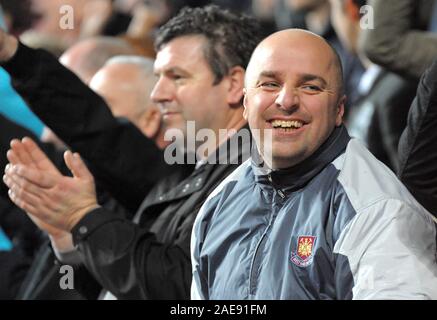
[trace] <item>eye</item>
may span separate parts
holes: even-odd
[[[274,82],[265,82],[261,83],[257,86],[268,90],[274,90],[280,88],[280,85],[278,83]]]
[[[167,75],[168,78],[172,81],[177,83],[182,82],[188,77],[184,74],[179,72],[168,72]]]
[[[306,85],[302,85],[300,88],[303,92],[311,94],[315,94],[319,93],[323,91],[323,89],[316,85],[310,84],[304,84]]]
[[[183,76],[178,74],[174,74],[170,77],[174,80],[176,81],[186,78]]]

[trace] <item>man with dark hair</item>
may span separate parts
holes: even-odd
[[[226,14],[218,10],[216,6],[209,6],[202,10],[198,10],[197,15],[192,15],[193,9],[188,9],[183,11],[176,17],[167,23],[160,31],[156,38],[155,45],[157,51],[177,37],[193,35],[201,35],[205,36],[205,44],[203,47],[205,57],[215,75],[215,84],[219,83],[232,67],[240,65],[245,68],[250,58],[253,48],[253,42],[247,40],[254,36],[253,31],[257,23],[256,21],[246,16],[242,16]],[[238,30],[238,32],[232,32],[232,30]]]
[[[342,122],[345,98],[340,92],[338,62],[332,49],[323,38],[306,31],[291,29],[278,32],[268,37],[255,49],[246,73],[244,105],[246,118],[252,131],[262,131],[254,136],[259,152],[230,175],[206,200],[197,217],[193,228],[192,247],[193,281],[191,298],[216,299],[437,299],[437,267],[435,259],[436,241],[436,227],[431,216],[413,197],[389,169],[374,158],[359,141],[350,138]],[[271,143],[266,148],[257,137],[271,130]]]
[[[222,149],[227,150],[233,138],[219,134],[220,129],[239,130],[246,125],[241,104],[245,70],[250,54],[260,39],[256,22],[252,19],[213,7],[184,10],[159,31],[160,35],[174,33],[177,28],[185,32],[160,40],[154,68],[158,81],[152,93],[152,99],[161,108],[164,126],[169,129],[179,129],[187,143],[184,152],[198,152],[198,163],[177,166],[173,173],[161,170],[162,156],[142,134],[131,125],[117,123],[102,100],[91,92],[45,52],[31,50],[17,43],[15,38],[0,33],[0,59],[13,76],[18,91],[30,101],[31,107],[53,130],[64,141],[87,160],[95,177],[126,207],[137,212],[133,223],[102,208],[96,202],[93,177],[78,155],[67,152],[64,159],[75,177],[65,177],[55,171],[48,160],[29,139],[14,141],[9,157],[11,163],[4,178],[14,202],[27,211],[41,228],[51,233],[52,245],[60,260],[81,263],[103,287],[118,298],[169,299],[188,298],[191,280],[190,241],[192,224],[200,207],[207,196],[237,165],[235,161],[242,154],[231,154],[225,165],[221,163]],[[209,128],[219,139],[206,140],[208,154],[200,152],[202,144],[196,143],[191,150],[187,127],[190,121],[195,121],[195,134]],[[210,47],[209,37],[235,38],[235,42],[218,42],[213,38],[214,48]],[[67,237],[71,231],[77,251]],[[75,285],[82,280],[76,275]],[[220,34],[211,33],[215,28]],[[38,199],[44,202],[33,203]]]

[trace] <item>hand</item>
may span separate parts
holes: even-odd
[[[74,246],[71,233],[65,231],[54,227],[46,223],[42,220],[34,216],[29,213],[27,213],[30,219],[42,230],[46,232],[49,236],[53,247],[59,252],[64,252],[73,250]],[[7,166],[7,170],[9,170],[10,166],[13,165],[23,164],[35,168],[39,165],[41,169],[44,168],[43,164],[34,163],[33,161],[27,153],[26,150],[22,150],[24,145],[17,140],[13,140],[11,143],[14,152],[8,150],[8,158],[11,163]],[[50,166],[46,166],[47,171],[51,169]],[[4,177],[5,182],[9,180],[9,178]]]
[[[5,62],[11,59],[17,50],[18,48],[18,40],[14,37],[6,33],[4,30],[0,29],[0,62]]]
[[[4,181],[9,188],[9,196],[15,204],[30,214],[39,227],[52,234],[53,230],[49,227],[66,231],[70,231],[88,212],[98,207],[95,190],[95,186],[93,177],[77,153],[73,155],[69,150],[64,153],[64,160],[74,176],[70,177],[63,176],[33,141],[25,137],[22,141],[14,140],[10,143],[12,149],[8,151],[7,156],[11,164],[6,167]]]
[[[11,146],[12,150],[7,151],[7,156],[10,163],[6,166],[5,171],[9,171],[12,165],[24,164],[37,169],[39,164],[33,162],[33,161],[24,148],[24,144],[23,144],[18,140],[11,140]],[[55,238],[65,238],[68,233],[60,229],[58,229],[46,223],[34,216],[33,216],[27,212],[30,219],[42,230],[48,233],[51,237]],[[3,178],[5,184],[12,183],[11,179],[5,175]],[[46,167],[46,170],[50,170],[50,167]]]

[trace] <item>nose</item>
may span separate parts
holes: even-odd
[[[150,96],[152,101],[157,104],[169,101],[172,99],[172,87],[170,81],[166,81],[165,77],[164,76],[160,76],[153,89]]]
[[[299,93],[297,89],[291,86],[286,86],[284,85],[277,95],[275,102],[278,106],[287,111],[290,111],[298,107],[299,103]]]

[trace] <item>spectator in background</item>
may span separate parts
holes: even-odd
[[[111,37],[95,37],[83,40],[71,47],[60,57],[59,61],[65,66],[75,73],[85,84],[88,84],[92,78],[103,65],[112,57],[119,55],[134,55],[135,51],[133,49],[126,41]]]
[[[369,61],[359,47],[359,39],[363,32],[360,26],[360,8],[366,4],[367,0],[331,0],[332,22],[338,36],[343,45],[350,53],[359,58],[366,71],[360,80],[358,87],[360,98],[352,107],[346,121],[349,132],[353,137],[361,139],[375,156],[396,172],[399,164],[397,148],[400,136],[405,126],[409,108],[415,94],[416,82],[407,80]]]
[[[75,73],[84,83],[88,84],[92,78],[97,72],[106,63],[108,59],[117,55],[133,55],[135,52],[133,48],[125,41],[120,39],[109,37],[95,37],[80,41],[68,49],[59,59],[61,63]],[[65,150],[66,148],[65,143],[55,134],[53,132],[49,127],[44,126],[41,136],[41,140],[44,142],[52,143],[60,150]]]
[[[319,35],[326,39],[336,50],[340,56],[344,71],[345,91],[349,100],[346,101],[346,114],[350,111],[351,107],[355,105],[359,96],[358,89],[358,84],[364,71],[364,67],[358,57],[348,52],[342,45],[332,27],[330,15],[331,12],[329,0],[287,0],[286,3],[293,12],[303,14],[304,16],[304,23],[303,28]]]
[[[164,140],[164,130],[161,130],[161,113],[156,104],[151,101],[150,96],[157,79],[154,75],[153,70],[153,60],[147,58],[132,56],[117,56],[109,60],[96,74],[92,79],[90,83],[90,88],[104,98],[114,116],[126,118],[139,128],[145,136],[155,141],[158,147],[162,149],[168,144]]]
[[[374,17],[374,28],[370,29],[364,30],[363,37],[361,45],[366,56],[373,62],[380,65],[388,70],[413,79],[417,81],[426,69],[434,60],[437,55],[437,30],[427,31],[433,27],[433,19],[437,19],[437,2],[433,0],[370,0],[369,5],[373,7]]]

